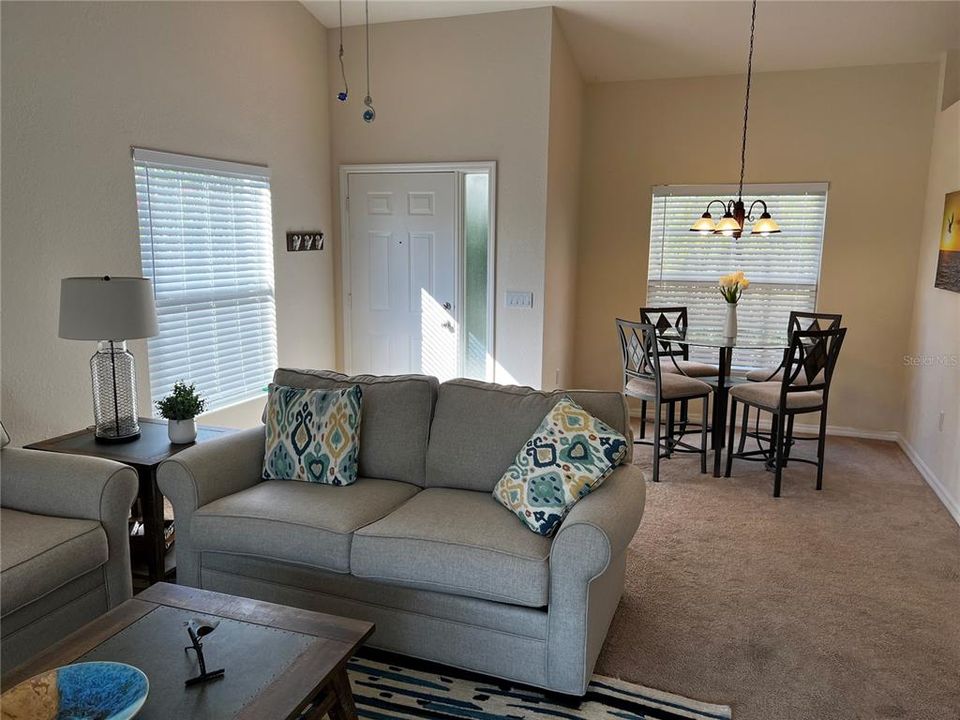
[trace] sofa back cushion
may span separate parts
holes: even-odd
[[[420,375],[378,376],[367,375],[349,376],[330,371],[303,370],[280,368],[275,372],[273,382],[278,385],[301,388],[340,389],[357,385],[361,387],[363,402],[358,467],[359,476],[402,481],[423,487],[425,483],[425,464],[431,421],[437,396],[438,381],[432,377]]]
[[[506,386],[458,378],[440,385],[427,455],[426,482],[427,487],[446,487],[491,492],[523,446],[530,438],[546,415],[563,396],[568,396],[589,413],[630,439],[628,408],[621,392],[578,390],[538,391],[528,387]],[[628,463],[632,445],[631,440],[628,444]]]

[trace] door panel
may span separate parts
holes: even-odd
[[[456,220],[456,175],[452,173],[353,173],[348,176],[350,281],[351,371],[382,374],[427,373],[444,380],[459,375],[458,270]]]

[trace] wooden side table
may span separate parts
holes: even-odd
[[[27,445],[27,449],[98,457],[117,461],[131,466],[137,471],[139,486],[134,522],[142,522],[143,534],[131,535],[131,558],[143,557],[146,562],[146,577],[150,584],[164,580],[175,568],[174,554],[168,552],[166,537],[173,530],[172,523],[168,526],[164,519],[164,499],[157,485],[156,470],[162,461],[189,447],[236,431],[231,429],[199,425],[196,443],[180,445],[171,444],[167,435],[166,421],[140,417],[141,437],[128,443],[101,443],[96,441],[93,427]]]

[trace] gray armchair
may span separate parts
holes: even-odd
[[[0,453],[0,549],[0,635],[2,639],[2,663],[5,669],[22,663],[52,643],[132,596],[128,524],[130,508],[137,494],[137,474],[132,468],[109,460],[5,447]]]

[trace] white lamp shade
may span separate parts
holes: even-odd
[[[152,285],[148,279],[139,277],[77,277],[61,279],[59,327],[59,338],[79,340],[126,340],[155,336],[158,332]]]

